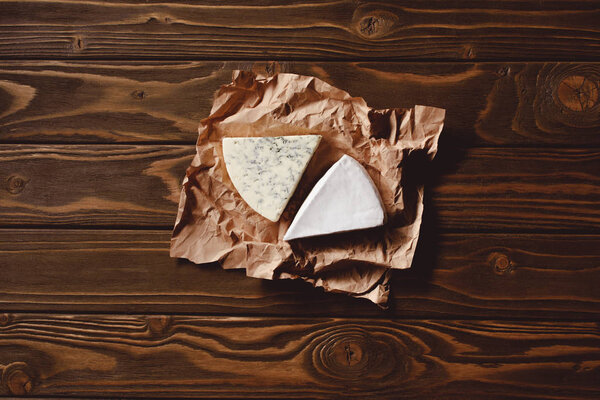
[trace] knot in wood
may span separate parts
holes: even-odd
[[[512,263],[506,254],[498,253],[492,253],[489,258],[491,264],[493,268],[495,273],[499,275],[504,275],[510,273],[514,269]]]
[[[375,16],[370,16],[363,18],[360,22],[360,30],[362,34],[366,36],[371,37],[377,34],[381,29],[380,27],[382,24],[379,18]]]
[[[510,74],[511,70],[510,66],[503,66],[497,70],[497,75],[501,77],[504,77]]]
[[[16,175],[11,175],[7,180],[6,185],[6,189],[9,193],[14,194],[18,194],[22,192],[29,181],[23,178]]]
[[[368,373],[369,357],[369,339],[367,335],[361,332],[353,331],[344,333],[339,332],[326,341],[320,354],[321,362],[327,371],[335,376],[344,379],[351,379],[362,375]]]
[[[465,59],[472,59],[476,57],[476,55],[474,47],[470,45],[466,46],[463,52],[462,58]]]
[[[167,316],[152,316],[147,318],[147,325],[148,329],[152,334],[157,335],[164,335],[168,330],[171,325],[171,317]]]
[[[559,136],[561,141],[568,136],[572,136],[573,140],[580,138],[587,140],[582,136],[587,136],[591,139],[597,137],[600,120],[600,64],[549,63],[544,65],[536,74],[535,97],[527,100],[532,102],[536,118],[536,124],[549,136],[555,134]]]
[[[598,82],[585,76],[579,75],[573,75],[565,77],[559,84],[557,91],[557,96],[560,102],[567,108],[572,111],[579,112],[583,112],[588,111],[598,104],[599,94],[599,87]]]
[[[324,340],[317,344],[313,351],[313,364],[321,379],[329,381],[334,380],[342,381],[353,386],[360,387],[370,385],[369,379],[377,379],[396,374],[406,374],[406,367],[397,357],[404,352],[397,348],[397,342],[388,340],[386,336],[372,335],[358,327],[348,326],[342,326],[333,329],[325,334]],[[378,383],[386,385],[385,380]]]
[[[156,16],[149,16],[147,20],[146,19],[146,24],[152,25],[163,24],[161,23],[169,24],[173,23],[173,18],[168,16],[160,17],[162,16],[158,16],[154,15]]]
[[[335,363],[340,365],[344,365],[348,367],[352,367],[360,364],[363,359],[363,350],[360,343],[351,340],[346,342],[336,345],[332,353],[332,357]]]
[[[34,385],[32,372],[26,363],[20,362],[16,362],[8,365],[2,372],[2,385],[10,395],[25,395],[31,392]]]
[[[83,51],[85,46],[84,41],[81,37],[77,36],[78,37],[74,37],[71,44],[71,48],[74,52],[78,52]]]
[[[0,314],[0,326],[6,326],[10,323],[12,322],[12,317],[10,314],[4,313],[2,314]]]
[[[131,92],[131,97],[132,97],[137,100],[143,100],[143,99],[148,96],[144,90],[133,90],[135,91]]]
[[[366,39],[377,39],[385,36],[391,33],[395,27],[399,24],[399,19],[397,15],[391,12],[383,10],[373,10],[365,13],[364,10],[356,10],[354,17],[356,30],[360,36]]]

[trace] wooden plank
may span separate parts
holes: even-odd
[[[357,96],[364,97],[370,106],[378,108],[405,107],[417,104],[427,104],[447,109],[447,118],[442,140],[464,146],[515,145],[537,145],[600,146],[600,116],[599,107],[600,63],[380,63],[365,62],[275,63],[257,62],[113,63],[26,61],[0,63],[0,142],[23,143],[88,143],[136,142],[195,143],[199,120],[209,115],[214,91],[221,85],[230,82],[233,69],[252,69],[259,73],[292,72],[316,76]]]
[[[2,367],[2,393],[6,395],[86,396],[201,397],[217,398],[234,397],[268,398],[289,396],[295,398],[442,398],[446,399],[487,398],[500,399],[515,398],[592,399],[600,396],[600,332],[595,322],[530,322],[474,321],[325,319],[164,316],[131,316],[99,315],[95,316],[4,314],[0,320],[0,363]]]
[[[194,152],[194,146],[118,145],[0,145],[0,179],[5,189],[0,191],[0,226],[26,226],[155,227],[173,227],[182,178]],[[426,199],[431,221],[439,230],[475,230],[516,231],[531,230],[597,232],[600,220],[599,150],[593,149],[566,149],[480,148],[463,150],[447,146],[432,163],[423,162],[416,156],[405,166],[406,182],[425,182],[432,195]]]
[[[542,230],[569,230],[596,231],[600,221],[599,183],[600,165],[600,151],[593,149],[588,150],[540,149],[477,149],[463,151],[448,146],[432,164],[415,163],[407,166],[407,175],[417,181],[423,180],[423,174],[428,176],[426,182],[432,194],[429,206],[432,213],[433,225],[444,229],[506,230],[513,231]]]
[[[184,58],[313,59],[353,59],[412,60],[416,59],[461,60],[489,60],[508,59],[547,60],[567,59],[572,60],[599,59],[600,35],[598,3],[592,0],[575,2],[564,0],[538,2],[534,3],[522,0],[494,2],[480,0],[415,2],[411,1],[357,2],[350,0],[291,3],[283,1],[266,1],[253,5],[237,1],[209,3],[197,1],[181,3],[176,2],[68,1],[10,1],[0,1],[0,54],[4,57],[20,57],[49,59],[70,57],[87,58]]]
[[[231,81],[231,70],[223,70],[224,64],[217,62],[210,63],[160,64],[147,63],[142,65],[126,63],[110,64],[43,62],[2,63],[0,75],[0,140],[16,142],[60,142],[75,143],[98,142],[137,142],[174,141],[194,143],[200,118],[208,116],[212,104],[214,91],[221,85]]]
[[[225,271],[216,265],[196,265],[186,261],[168,258],[170,233],[165,231],[19,230],[0,230],[0,267],[4,284],[0,287],[0,309],[10,311],[175,313],[211,313],[243,315],[289,315],[418,317],[503,318],[597,319],[600,315],[600,292],[596,289],[600,275],[600,236],[500,234],[446,234],[438,237],[431,229],[423,232],[411,270],[393,272],[390,309],[383,311],[366,300],[351,299],[344,295],[326,294],[301,281],[270,281],[247,278],[243,271]]]
[[[45,224],[59,225],[158,226],[167,227],[174,224],[181,181],[194,153],[194,146],[105,146],[99,145],[55,146],[5,145],[0,151],[0,182],[4,183],[4,190],[0,191],[0,224],[11,224],[23,226]]]

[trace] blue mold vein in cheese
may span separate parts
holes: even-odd
[[[295,190],[321,139],[321,135],[299,135],[295,136],[223,138],[223,154],[228,175],[239,194],[248,205],[259,214],[274,222],[278,221]]]

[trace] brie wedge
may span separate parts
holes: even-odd
[[[325,174],[316,184],[303,203],[284,237],[286,241],[299,238],[369,228],[383,225],[386,217],[381,198],[377,189],[364,167],[358,161],[344,154]]]
[[[300,180],[321,139],[321,135],[300,135],[296,136],[262,137],[223,138],[223,154],[228,174],[233,184],[244,201],[259,214],[274,222],[278,221]]]

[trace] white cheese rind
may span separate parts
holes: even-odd
[[[325,174],[316,184],[303,203],[284,237],[286,241],[304,237],[308,237],[375,227],[385,224],[386,215],[379,192],[364,167],[358,161],[344,154]]]
[[[237,191],[247,204],[259,214],[274,222],[278,221],[286,206],[293,194],[301,178],[321,139],[321,135],[300,135],[296,136],[224,138],[222,142],[224,159],[228,174]]]

